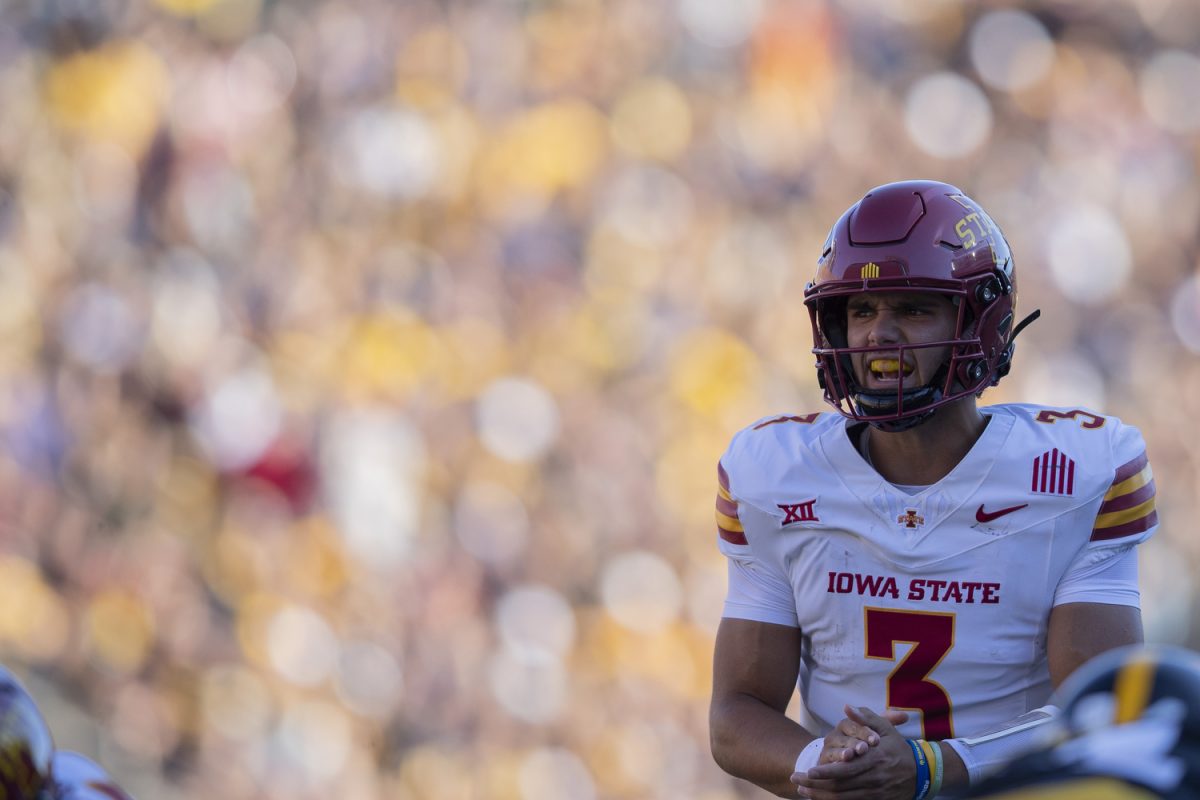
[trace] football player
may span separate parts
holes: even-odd
[[[1014,404],[979,407],[977,397],[1009,373],[1017,333],[1037,315],[1016,322],[1016,271],[1006,239],[986,211],[955,186],[924,180],[878,186],[852,206],[833,226],[804,297],[812,320],[819,383],[836,412],[765,417],[736,434],[718,464],[717,542],[728,561],[729,587],[715,648],[710,724],[713,756],[724,769],[784,797],[925,799],[942,791],[958,794],[1028,745],[1052,716],[1050,693],[1077,667],[1103,651],[1142,641],[1135,547],[1157,528],[1155,486],[1139,430],[1093,410]],[[784,714],[796,686],[801,698],[799,723]]]
[[[1195,800],[1200,797],[1200,656],[1185,649],[1166,646],[1140,647],[1134,646],[1105,653],[1082,667],[1065,682],[1055,700],[1063,712],[1051,727],[1054,735],[1046,746],[1020,758],[971,792],[970,797],[997,800],[1048,800],[1052,798],[1079,798],[1085,800]]]

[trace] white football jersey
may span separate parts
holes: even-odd
[[[942,480],[911,495],[884,480],[864,459],[848,437],[846,420],[834,413],[764,419],[737,433],[720,461],[717,517],[720,548],[735,568],[770,590],[751,603],[730,594],[724,616],[797,626],[803,631],[800,685],[805,725],[822,736],[844,716],[844,704],[906,710],[911,719],[899,728],[906,736],[939,739],[974,735],[1045,704],[1051,692],[1045,645],[1049,612],[1056,603],[1082,599],[1078,592],[1058,594],[1064,575],[1084,576],[1151,535],[1157,527],[1154,484],[1141,433],[1115,419],[1086,411],[1013,404],[980,408],[991,420],[967,456]]]

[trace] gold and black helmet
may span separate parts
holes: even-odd
[[[1061,721],[1068,736],[1084,735],[1099,728],[1130,723],[1155,715],[1155,709],[1179,721],[1181,738],[1200,743],[1200,654],[1183,648],[1163,645],[1122,647],[1100,655],[1081,667],[1065,681],[1056,694],[1054,703],[1062,709]]]
[[[51,784],[50,776],[54,745],[49,729],[31,695],[7,669],[0,667],[0,798],[16,800],[39,800],[50,797]]]

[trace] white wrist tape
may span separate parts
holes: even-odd
[[[942,741],[942,745],[949,745],[959,755],[968,771],[970,784],[974,784],[1009,762],[1016,756],[1042,744],[1047,733],[1046,726],[1057,716],[1059,709],[1051,704],[1025,714],[998,727],[973,737],[961,737]]]
[[[808,744],[801,752],[796,759],[794,771],[798,773],[804,773],[816,766],[823,748],[824,742],[824,738],[817,738]]]

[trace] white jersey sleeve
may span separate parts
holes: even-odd
[[[1092,552],[1115,548],[1120,550],[1148,539],[1157,530],[1158,518],[1155,504],[1156,488],[1144,441],[1137,428],[1112,420],[1117,429],[1112,433],[1114,473],[1112,481],[1097,512],[1088,547]]]
[[[718,463],[718,488],[716,502],[716,518],[719,547],[728,560],[728,589],[722,617],[726,617],[798,627],[798,623],[793,590],[786,576],[766,562],[756,559],[748,542],[740,519],[738,503],[730,491],[729,477],[723,464]]]
[[[1153,535],[1159,525],[1155,503],[1156,489],[1143,438],[1137,429],[1109,417],[1108,421],[1114,428],[1111,435],[1113,478],[1101,501],[1088,542],[1080,551],[1061,580],[1055,593],[1054,604],[1085,602],[1140,606],[1138,582],[1136,545]]]
[[[1120,551],[1109,551],[1114,553],[1111,557],[1098,563],[1080,564],[1086,560],[1078,557],[1059,582],[1055,592],[1054,605],[1085,602],[1140,607],[1140,594],[1138,582],[1138,565],[1136,548],[1128,544]]]

